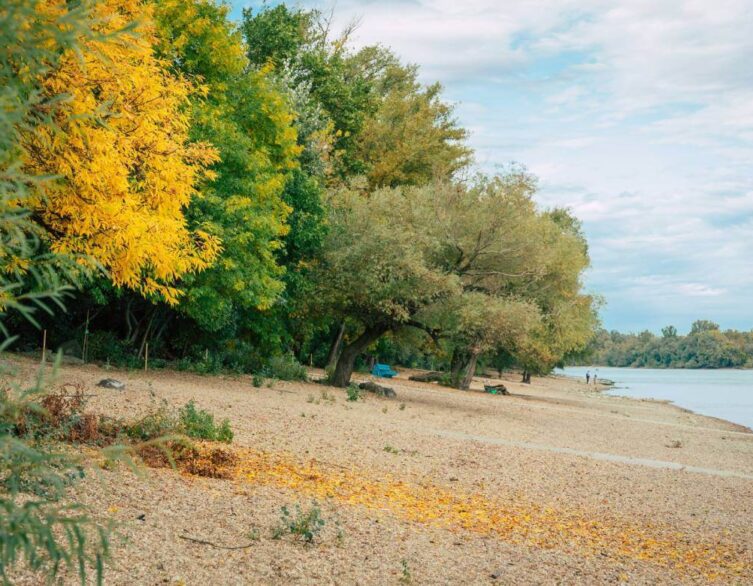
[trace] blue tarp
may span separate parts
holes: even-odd
[[[392,370],[390,366],[385,364],[376,363],[372,369],[371,374],[378,377],[389,378],[394,377],[397,373],[396,371]]]

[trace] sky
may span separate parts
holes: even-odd
[[[606,299],[601,314],[604,327],[624,331],[653,330],[672,324],[684,333],[695,319],[711,319],[725,328],[753,330],[753,0],[462,0],[305,0],[292,5],[334,12],[334,31],[357,19],[359,25],[353,37],[354,47],[380,43],[393,49],[404,61],[419,64],[423,82],[440,81],[461,125],[468,129],[479,169],[492,173],[514,162],[522,165],[539,178],[538,202],[544,207],[568,206],[584,223],[593,263],[586,276],[586,288]],[[260,2],[233,0],[234,15],[239,17],[242,6],[259,7]]]

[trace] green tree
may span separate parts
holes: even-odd
[[[668,338],[676,338],[677,336],[677,330],[675,326],[671,325],[665,327],[661,330],[663,337]]]
[[[243,316],[252,311],[268,309],[278,300],[284,288],[284,269],[277,260],[289,227],[287,221],[292,209],[284,199],[285,186],[298,165],[300,150],[294,125],[295,115],[285,94],[267,69],[249,69],[240,29],[228,19],[228,7],[209,0],[167,0],[158,4],[156,15],[163,42],[161,51],[182,74],[192,76],[206,87],[205,98],[194,101],[192,135],[195,140],[211,142],[218,148],[221,160],[212,167],[213,176],[201,186],[201,196],[189,206],[188,217],[192,223],[217,236],[224,244],[219,261],[204,273],[185,277],[186,298],[180,309],[205,330],[216,332],[242,323]]]
[[[707,320],[698,320],[692,323],[690,334],[692,335],[699,334],[705,332],[717,331],[720,329],[719,325],[711,321]]]
[[[468,132],[458,126],[451,106],[441,100],[441,87],[439,83],[424,87],[419,83],[417,66],[403,66],[392,52],[378,46],[364,48],[354,57],[372,81],[376,104],[375,111],[368,116],[360,133],[356,138],[357,156],[363,163],[371,187],[426,184],[435,179],[451,177],[470,162],[471,150],[463,144]]]
[[[43,97],[38,81],[57,61],[65,51],[76,49],[81,39],[95,38],[87,5],[70,6],[63,10],[52,9],[49,3],[38,0],[9,0],[0,11],[0,328],[0,350],[7,348],[7,338],[13,333],[4,325],[9,313],[17,313],[36,322],[35,310],[42,308],[51,314],[56,303],[61,307],[63,295],[77,279],[65,257],[49,254],[45,247],[45,234],[34,221],[29,210],[29,199],[37,201],[47,179],[24,171],[25,154],[20,135],[42,127],[59,132],[64,110],[58,108],[66,96]],[[80,507],[62,502],[70,484],[81,475],[80,467],[68,457],[20,433],[17,424],[24,413],[41,413],[38,400],[43,384],[41,377],[30,389],[22,390],[9,383],[6,372],[0,372],[3,378],[0,398],[0,580],[10,584],[10,570],[20,562],[52,581],[65,566],[78,573],[83,584],[92,565],[98,583],[102,583],[105,559],[108,553],[108,534],[104,528],[98,528]]]
[[[247,43],[249,60],[255,67],[263,67],[269,63],[286,72],[291,88],[308,90],[315,106],[321,109],[332,122],[334,135],[332,164],[335,175],[340,179],[363,173],[366,169],[356,155],[355,137],[359,135],[366,117],[374,109],[371,85],[363,74],[348,48],[348,29],[339,37],[331,38],[328,24],[320,12],[289,8],[283,4],[272,7],[266,7],[255,14],[250,8],[243,11],[243,30]]]
[[[385,333],[411,323],[416,314],[429,305],[459,293],[458,277],[443,270],[436,262],[434,244],[426,223],[429,217],[415,206],[411,195],[400,189],[384,188],[371,193],[368,198],[357,190],[343,188],[333,192],[330,201],[330,228],[321,261],[315,272],[317,287],[313,311],[323,311],[354,324],[358,333],[345,344],[337,362],[331,382],[336,386],[347,387],[357,356]]]

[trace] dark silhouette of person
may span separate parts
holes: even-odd
[[[590,371],[587,371],[587,372],[585,376],[587,384],[589,384],[590,380]]]

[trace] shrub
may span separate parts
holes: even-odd
[[[355,402],[359,400],[360,396],[360,389],[355,383],[350,383],[346,390],[347,396],[347,400]]]
[[[264,378],[262,375],[258,374],[254,374],[252,378],[252,385],[257,388],[258,388],[262,387],[264,382]]]
[[[438,384],[443,386],[452,387],[457,387],[457,380],[453,378],[452,373],[443,373],[437,380]]]
[[[205,410],[197,408],[194,401],[189,402],[176,412],[164,399],[157,408],[153,407],[144,417],[124,427],[127,436],[134,440],[146,442],[169,436],[184,435],[194,439],[201,439],[226,443],[232,443],[233,433],[228,420],[225,419],[217,425],[212,414]]]
[[[288,381],[306,381],[308,377],[306,368],[298,362],[292,354],[280,355],[270,358],[262,373],[265,377]]]
[[[176,364],[176,369],[184,371],[193,372],[199,374],[220,374],[224,369],[223,360],[219,355],[212,353],[207,353],[198,358],[183,357]]]
[[[115,333],[107,331],[94,331],[89,335],[88,342],[87,358],[91,361],[104,361],[118,366],[129,367],[135,367],[144,364],[136,357],[136,352],[132,345],[125,341],[120,339]]]
[[[316,502],[314,502],[309,510],[304,512],[298,504],[295,505],[295,515],[293,515],[285,505],[281,510],[281,523],[273,533],[273,539],[280,539],[284,534],[288,533],[298,538],[302,539],[307,543],[312,543],[315,538],[325,525],[325,521],[321,516],[321,511]]]
[[[178,419],[174,412],[171,410],[167,401],[163,400],[157,408],[152,407],[146,415],[125,427],[125,432],[128,437],[134,440],[141,441],[150,441],[162,437],[180,433]]]
[[[41,378],[33,388],[24,391],[8,387],[0,388],[0,583],[11,583],[7,572],[22,559],[30,570],[44,572],[51,583],[63,565],[79,572],[82,584],[86,579],[88,567],[95,567],[97,583],[102,583],[104,562],[109,550],[109,528],[95,523],[81,506],[60,503],[69,487],[85,475],[83,467],[71,456],[53,450],[49,442],[39,440],[70,435],[86,429],[79,427],[83,398],[75,394],[70,401],[61,392],[45,394]],[[46,422],[60,427],[44,428]]]
[[[202,409],[197,409],[194,401],[190,401],[180,410],[179,415],[180,430],[188,436],[197,439],[203,439],[211,441],[219,441],[225,443],[231,443],[233,438],[233,433],[230,427],[229,420],[225,419],[219,424],[215,423],[213,415],[207,411]]]

